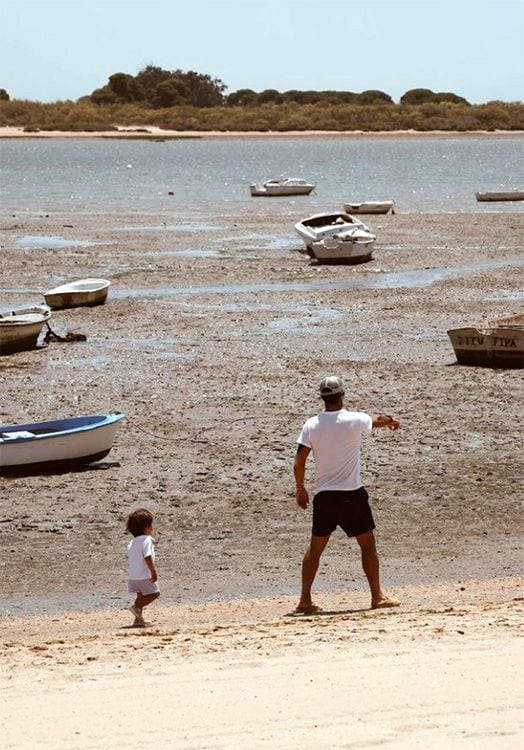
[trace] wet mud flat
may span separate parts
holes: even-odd
[[[98,466],[39,476],[0,477],[3,596],[0,614],[112,605],[126,602],[125,517],[135,506],[151,507],[157,519],[158,564],[164,601],[170,603],[293,593],[297,588],[301,556],[310,533],[310,516],[294,506],[292,466],[296,437],[305,418],[321,408],[315,389],[322,376],[333,371],[347,379],[347,404],[366,411],[393,413],[403,421],[399,434],[376,431],[363,446],[363,472],[374,510],[384,578],[388,588],[411,584],[510,576],[518,572],[522,537],[519,462],[523,408],[523,371],[458,367],[446,330],[522,311],[524,214],[401,214],[373,217],[367,222],[378,237],[373,261],[359,266],[317,266],[302,253],[291,210],[268,218],[267,208],[244,216],[218,215],[206,223],[176,222],[168,215],[57,214],[2,217],[0,241],[2,268],[0,308],[41,300],[43,290],[74,278],[105,277],[113,282],[105,306],[57,311],[50,321],[54,331],[85,333],[86,342],[51,343],[47,348],[0,358],[1,421],[11,423],[117,410],[127,412],[110,455]],[[338,532],[330,543],[318,577],[319,590],[365,589],[356,548]]]

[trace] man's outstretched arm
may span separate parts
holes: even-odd
[[[400,426],[400,421],[390,415],[378,414],[372,416],[372,422],[373,428],[377,428],[386,427],[393,431],[397,431]]]

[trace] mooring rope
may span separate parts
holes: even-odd
[[[75,333],[68,331],[66,335],[62,336],[53,331],[50,326],[48,321],[45,321],[45,325],[47,326],[47,331],[44,338],[46,344],[48,344],[50,340],[57,340],[61,342],[87,341],[87,336],[83,334],[79,333]]]
[[[134,427],[145,434],[154,438],[162,440],[178,442],[187,440],[187,437],[169,437],[156,434],[144,429],[144,428],[137,424],[133,418],[127,416],[127,421]],[[230,425],[237,422],[259,418],[257,414],[252,416],[247,416],[231,420],[227,420],[221,424]],[[198,435],[206,431],[213,430],[213,425],[202,429],[196,434]],[[191,442],[197,442],[193,438]]]

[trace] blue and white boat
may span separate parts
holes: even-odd
[[[125,417],[125,413],[118,412],[97,415],[85,416],[23,424],[0,425],[0,474],[66,468],[98,461],[107,455],[111,450],[119,422]]]

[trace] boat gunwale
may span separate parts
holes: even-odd
[[[44,294],[45,297],[57,294],[69,293],[70,294],[82,294],[99,292],[109,288],[111,284],[110,280],[99,278],[88,278],[70,282],[68,282],[48,290]],[[87,281],[94,282],[101,282],[98,286],[91,288],[74,287],[75,284],[80,284]]]
[[[99,415],[90,415],[39,422],[21,424],[5,425],[0,425],[0,444],[7,445],[26,442],[33,442],[36,440],[43,440],[91,431],[96,429],[114,424],[122,420],[127,415],[122,412],[116,412]],[[82,424],[64,429],[53,429],[52,425],[58,425],[66,422],[77,421],[84,419],[94,418],[100,417],[99,421],[86,424]],[[10,432],[24,432],[35,432],[31,435],[7,438],[1,436]],[[49,431],[38,433],[35,429],[47,430]]]

